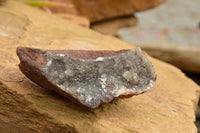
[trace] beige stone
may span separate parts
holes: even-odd
[[[114,104],[106,104],[95,110],[88,110],[72,103],[54,92],[48,91],[40,87],[29,80],[19,71],[18,66],[19,61],[15,52],[17,46],[26,46],[45,49],[86,49],[101,50],[105,49],[109,50],[130,49],[135,47],[112,37],[102,35],[91,30],[81,27],[45,13],[41,11],[10,0],[7,3],[0,8],[0,84],[0,132],[42,132],[46,133],[77,132],[85,133],[106,132],[112,133],[117,132],[121,133],[126,132],[153,133],[157,132],[164,133],[196,133],[197,130],[194,124],[195,118],[194,112],[198,99],[200,88],[191,80],[186,77],[180,70],[173,66],[148,56],[155,68],[158,76],[155,86],[150,90],[144,94],[127,99],[121,100]]]

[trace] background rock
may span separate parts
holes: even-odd
[[[133,26],[135,26],[137,22],[136,18],[133,15],[134,12],[139,11],[147,10],[148,9],[157,6],[165,1],[166,0],[153,0],[149,1],[145,0],[136,0],[138,1],[133,0],[129,0],[125,2],[123,1],[118,0],[114,2],[110,0],[95,0],[91,1],[85,0],[49,0],[44,2],[49,3],[55,3],[55,5],[53,6],[42,6],[41,4],[41,8],[50,14],[53,14],[61,17],[84,27],[89,27],[90,23],[92,23],[91,28],[101,33],[109,35],[117,35],[117,31],[121,28]],[[37,3],[37,0],[33,2]]]
[[[87,132],[129,132],[152,133],[159,132],[166,133],[171,132],[176,133],[192,133],[197,132],[196,128],[194,124],[195,118],[194,112],[198,99],[200,88],[193,81],[189,79],[178,69],[168,64],[155,59],[148,56],[149,60],[153,63],[158,77],[155,85],[151,90],[144,94],[127,99],[121,100],[115,104],[106,104],[95,110],[88,110],[82,107],[77,106],[54,92],[48,91],[38,86],[29,80],[19,71],[18,67],[19,61],[15,52],[17,46],[26,46],[47,49],[84,49],[101,50],[105,49],[109,50],[132,49],[134,46],[108,36],[104,36],[98,33],[82,27],[73,24],[54,16],[49,15],[41,11],[10,0],[8,0],[0,9],[0,70],[0,120],[1,125],[5,125],[14,132],[21,132],[25,131],[30,132]],[[0,127],[0,131],[9,132],[7,128]]]
[[[125,16],[133,14],[133,12],[146,10],[147,9],[152,8],[159,5],[161,3],[165,1],[166,0],[150,0],[152,1],[146,0],[126,0],[126,2],[119,0],[111,1],[113,0],[66,0],[51,0],[49,1],[54,1],[64,3],[70,8],[73,8],[72,13],[84,16],[88,18],[91,22],[95,22],[113,18],[121,16]],[[68,11],[67,7],[62,8],[56,7],[50,7],[49,9],[53,12],[59,13],[60,12],[71,12],[71,10]]]
[[[178,67],[185,71],[191,72],[195,72],[200,73],[200,37],[200,30],[199,26],[200,18],[200,12],[199,8],[200,2],[199,0],[195,0],[191,2],[187,0],[168,0],[160,6],[154,9],[144,12],[135,14],[139,21],[136,27],[121,29],[118,34],[122,40],[139,46],[146,50],[149,54],[157,58],[177,66]]]

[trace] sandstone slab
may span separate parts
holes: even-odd
[[[60,12],[71,12],[71,10],[68,10],[66,9],[74,7],[73,8],[74,13],[87,17],[91,22],[95,22],[104,20],[114,18],[121,16],[133,15],[133,12],[146,10],[153,7],[157,6],[165,1],[166,0],[150,0],[152,1],[144,0],[129,0],[125,1],[117,0],[114,1],[110,0],[94,0],[90,1],[86,0],[49,0],[52,1],[60,2],[67,5],[63,8],[57,7],[50,7],[49,9],[53,12],[59,13]]]
[[[18,46],[41,48],[42,49],[64,49],[101,50],[109,50],[132,49],[135,47],[115,38],[104,36],[98,33],[65,21],[57,17],[51,16],[41,11],[10,0],[8,0],[0,9],[0,83],[1,81],[0,90],[0,131],[11,132],[7,129],[15,129],[13,132],[31,132],[35,133],[42,132],[46,133],[77,132],[84,132],[88,133],[101,132],[120,132],[129,132],[152,133],[159,132],[166,133],[170,132],[177,133],[193,133],[197,132],[196,128],[194,124],[195,118],[194,111],[198,100],[200,87],[191,80],[186,77],[180,70],[173,66],[148,56],[149,59],[155,68],[157,75],[157,80],[155,86],[150,90],[144,94],[125,99],[120,100],[114,104],[106,104],[95,110],[91,110],[77,105],[63,98],[56,93],[42,88],[35,84],[23,75],[18,68],[19,61],[15,51]],[[6,125],[6,131],[1,125]]]

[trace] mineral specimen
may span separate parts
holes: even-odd
[[[74,50],[45,50],[23,47],[17,47],[17,54],[20,60],[19,68],[28,78],[42,87],[53,90],[59,93],[65,97],[72,101],[83,105],[90,108],[97,108],[100,104],[110,102],[117,99],[121,98],[125,98],[142,93],[150,89],[154,85],[156,78],[155,71],[151,63],[147,58],[140,48],[138,48],[131,50],[109,51],[108,50],[98,51]]]

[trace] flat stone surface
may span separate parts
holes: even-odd
[[[200,72],[200,58],[198,58],[200,55],[200,26],[199,28],[200,20],[200,12],[199,8],[200,2],[199,0],[190,1],[186,0],[168,0],[160,6],[154,9],[148,11],[135,14],[139,21],[137,27],[126,28],[119,30],[118,35],[123,40],[132,44],[139,46],[143,48],[151,55],[159,59],[163,60],[172,64],[186,71],[195,72]]]
[[[153,58],[147,55],[148,58],[152,63],[156,71],[157,79],[155,86],[144,94],[125,99],[120,100],[114,104],[106,104],[94,110],[90,110],[86,108],[78,106],[62,97],[56,93],[40,87],[24,76],[18,68],[19,60],[16,54],[16,48],[20,46],[44,49],[60,50],[65,49],[100,50],[109,50],[134,49],[135,46],[131,45],[112,37],[102,35],[96,32],[81,27],[58,18],[44,13],[44,12],[16,2],[9,0],[0,8],[0,20],[18,19],[25,23],[17,21],[0,21],[2,27],[0,29],[1,33],[5,33],[9,36],[4,36],[0,35],[0,97],[0,131],[6,133],[15,132],[29,132],[38,133],[42,132],[47,133],[64,133],[69,132],[90,133],[101,132],[118,133],[126,132],[153,133],[157,132],[164,133],[197,133],[196,126],[194,125],[195,117],[194,112],[199,96],[200,87],[191,80],[187,78],[180,70],[173,66]],[[17,28],[19,32],[23,31],[22,34],[12,34]],[[24,26],[11,26],[19,24],[25,24]],[[7,127],[6,131],[3,125]]]
[[[71,51],[67,50],[61,51],[47,51],[38,49],[19,47],[17,50],[17,54],[20,60],[20,70],[29,78],[41,86],[48,89],[56,91],[67,98],[83,105],[90,108],[97,108],[101,103],[105,103],[110,102],[123,97],[127,98],[137,94],[137,95],[146,91],[150,89],[155,84],[156,76],[154,68],[140,48],[137,48],[133,50],[109,51],[80,51],[75,50]]]

